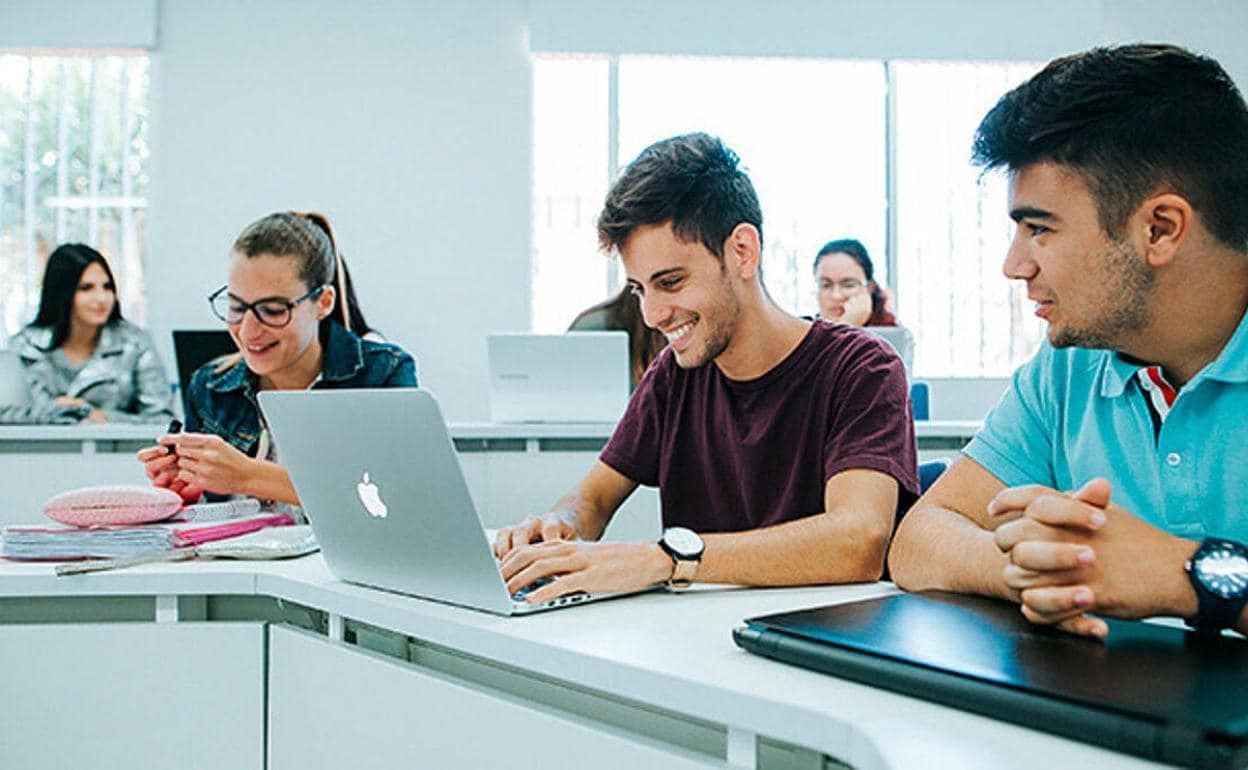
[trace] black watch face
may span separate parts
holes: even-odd
[[[1215,595],[1224,599],[1238,598],[1248,590],[1248,558],[1238,551],[1224,548],[1217,548],[1206,553],[1197,561],[1195,568],[1202,585]]]

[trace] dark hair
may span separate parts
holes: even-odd
[[[887,308],[888,299],[883,289],[874,279],[873,264],[865,247],[861,242],[855,239],[840,239],[831,241],[822,246],[815,257],[812,270],[817,272],[820,261],[826,256],[833,254],[844,254],[854,260],[863,271],[871,293],[872,310],[866,326],[897,326],[896,318]]]
[[[77,243],[59,245],[48,257],[43,278],[39,309],[30,326],[52,328],[52,335],[47,352],[60,347],[68,337],[71,329],[74,298],[83,273],[90,264],[97,264],[101,266],[113,287],[114,305],[108,319],[108,324],[122,319],[115,278],[106,260],[102,254],[89,246]]]
[[[602,328],[609,330],[627,331],[629,338],[631,381],[636,384],[649,366],[668,344],[662,333],[645,325],[642,315],[638,298],[627,286],[616,295],[581,312],[569,326],[569,331],[576,331],[585,318],[600,313],[604,314]]]
[[[1012,171],[1045,160],[1069,167],[1083,178],[1096,202],[1101,227],[1110,237],[1119,238],[1130,214],[1150,195],[1163,188],[1185,197],[1202,218],[1207,229],[1222,243],[1241,252],[1248,250],[1248,108],[1233,81],[1216,61],[1168,44],[1137,44],[1095,49],[1053,61],[1032,78],[1003,96],[981,121],[973,141],[973,162],[988,169],[1004,166]]]
[[[638,227],[670,222],[676,237],[687,242],[699,242],[722,260],[724,242],[740,223],[754,225],[762,240],[762,214],[756,193],[746,173],[741,169],[738,156],[717,138],[703,133],[692,133],[659,141],[642,151],[610,189],[597,223],[599,243],[604,250],[619,249]]]
[[[331,227],[326,217],[320,213],[287,211],[272,213],[247,226],[234,243],[232,250],[249,258],[266,254],[294,258],[299,264],[299,276],[310,290],[322,285],[335,286],[335,302],[330,314],[322,323],[334,319],[359,336],[372,331],[360,309],[348,269],[336,246]]]

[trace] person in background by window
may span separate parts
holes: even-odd
[[[316,213],[277,212],[250,224],[233,244],[228,283],[209,297],[212,310],[226,325],[240,352],[203,365],[192,377],[187,392],[186,432],[162,436],[156,445],[137,454],[153,484],[177,490],[186,500],[195,500],[204,492],[220,495],[244,495],[298,506],[297,495],[257,406],[256,392],[268,390],[417,387],[414,359],[399,346],[361,338],[370,331],[359,308],[326,217]]]
[[[873,280],[873,263],[862,243],[854,238],[829,241],[817,253],[813,266],[816,283],[820,317],[832,321],[839,321],[855,326],[898,326],[897,321],[889,307],[890,302],[886,291]]]
[[[886,290],[874,280],[873,264],[863,244],[854,238],[829,241],[817,253],[813,267],[816,283],[820,318],[860,327],[897,327],[900,335],[890,334],[885,338],[896,347],[908,371],[912,368],[914,349],[913,336],[898,323],[891,309],[891,301]]]
[[[626,286],[615,296],[589,308],[579,314],[568,328],[568,332],[583,331],[626,331],[629,336],[631,387],[635,387],[650,364],[668,344],[662,333],[645,325],[637,296]]]
[[[167,422],[172,416],[170,382],[146,332],[122,318],[114,276],[103,254],[84,244],[62,244],[49,255],[43,280],[39,309],[34,321],[16,334],[8,345],[18,353],[31,393],[33,421],[61,423],[84,422]]]

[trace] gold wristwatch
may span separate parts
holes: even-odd
[[[705,545],[700,536],[691,530],[681,527],[666,528],[658,542],[662,549],[674,562],[673,574],[666,584],[669,589],[684,590],[693,583],[704,552]]]

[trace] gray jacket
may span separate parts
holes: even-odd
[[[104,325],[94,352],[66,386],[52,358],[53,351],[45,351],[51,340],[52,330],[46,327],[26,327],[10,340],[9,347],[18,352],[31,393],[31,413],[48,416],[43,421],[60,422],[64,419],[51,419],[52,415],[69,416],[61,413],[77,409],[79,419],[86,416],[89,409],[58,407],[50,403],[57,397],[81,398],[105,413],[111,423],[165,423],[172,418],[172,395],[169,380],[146,332],[123,320]]]

